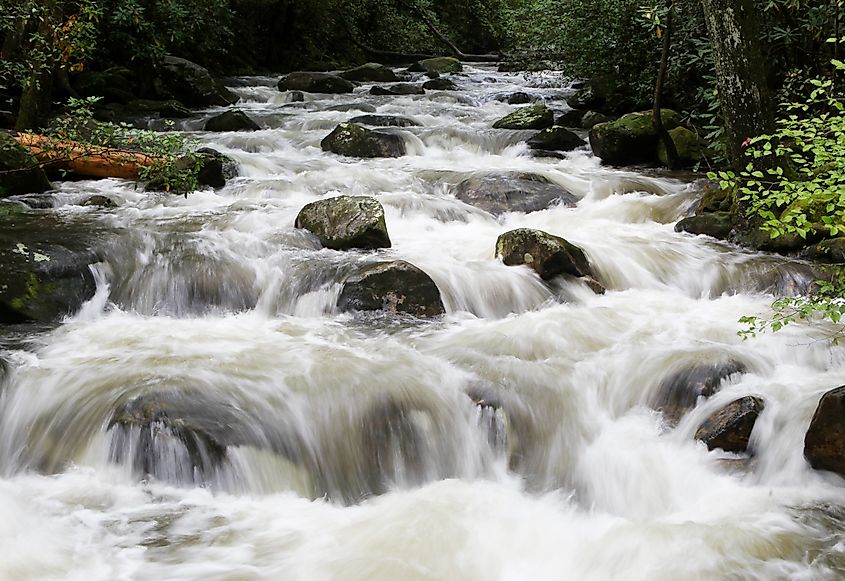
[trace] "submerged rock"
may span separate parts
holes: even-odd
[[[845,478],[845,386],[841,386],[825,393],[821,398],[806,433],[804,441],[804,456],[814,469],[831,471]]]
[[[355,248],[369,249],[389,248],[391,244],[388,234],[383,207],[376,199],[364,196],[339,196],[307,204],[299,213],[295,222],[296,228],[304,228],[317,235],[324,247],[340,250]]]
[[[367,113],[375,113],[377,110],[375,106],[367,103],[346,103],[332,106],[322,110],[327,111],[338,111],[342,112],[355,111],[361,111]]]
[[[230,110],[211,118],[206,122],[204,127],[205,131],[217,132],[254,131],[260,129],[260,126],[245,113],[239,110]]]
[[[419,126],[419,124],[411,119],[405,117],[390,115],[377,115],[370,114],[353,117],[349,122],[356,124],[374,126],[381,126],[406,127]]]
[[[371,95],[380,96],[420,95],[425,94],[425,90],[422,86],[410,83],[398,83],[388,86],[373,86],[369,91]]]
[[[745,372],[746,368],[744,364],[732,359],[722,361],[692,364],[670,375],[663,380],[658,388],[654,403],[655,409],[662,411],[665,419],[672,426],[676,425],[683,415],[695,406],[699,397],[710,397],[719,390],[723,381],[732,375]]]
[[[439,74],[460,72],[464,69],[461,63],[458,59],[451,57],[437,57],[433,58],[420,60],[408,67],[408,71],[413,72],[435,73]]]
[[[746,396],[732,402],[709,416],[697,430],[695,434],[695,438],[705,443],[710,451],[719,448],[727,452],[740,453],[746,453],[752,431],[758,417],[765,408],[765,403],[761,398],[753,396]]]
[[[554,122],[554,113],[543,104],[538,104],[521,108],[514,112],[500,119],[493,124],[493,128],[500,129],[522,130],[539,129],[545,129],[551,127]]]
[[[233,104],[239,100],[237,96],[213,79],[207,69],[186,59],[167,55],[163,60],[159,70],[160,78],[156,85],[156,92],[165,99],[175,99],[190,107],[225,106]]]
[[[423,83],[422,88],[427,90],[448,91],[453,91],[458,90],[458,86],[451,80],[444,78],[435,78]]]
[[[467,204],[484,210],[494,215],[500,215],[506,212],[532,212],[545,209],[557,203],[569,206],[575,206],[579,198],[563,187],[554,183],[540,175],[523,173],[505,173],[470,177],[459,183],[454,190],[456,198]]]
[[[575,133],[563,127],[554,126],[543,130],[532,137],[526,142],[531,149],[546,151],[570,151],[579,147],[586,145],[585,141]]]
[[[10,134],[0,131],[0,198],[16,195],[32,193],[41,193],[52,189],[52,185],[48,179],[44,170],[36,166],[36,162],[29,152],[19,144]]]
[[[321,72],[293,72],[283,77],[278,84],[279,91],[301,91],[313,93],[325,93],[330,94],[351,93],[354,89],[355,85],[350,81],[334,74]]]
[[[382,157],[399,157],[405,155],[406,151],[404,140],[398,135],[369,130],[353,123],[341,123],[325,138],[321,142],[321,149],[345,156],[369,158]]]
[[[496,244],[496,256],[509,266],[526,265],[533,269],[545,281],[562,274],[567,274],[577,277],[592,277],[592,270],[582,249],[562,238],[539,230],[524,228],[520,228],[500,235]]]
[[[599,157],[608,164],[619,165],[653,162],[657,160],[657,150],[658,138],[651,111],[640,112],[627,114],[615,121],[595,125],[590,131],[590,143],[595,155]],[[671,130],[678,126],[680,118],[676,112],[664,108],[661,112],[663,123],[667,130]]]
[[[345,71],[339,74],[343,78],[351,81],[364,82],[394,82],[399,80],[394,71],[390,68],[381,64],[371,62]]]
[[[338,301],[338,308],[343,311],[382,311],[392,314],[402,313],[421,318],[435,317],[445,313],[439,289],[429,275],[410,263],[400,260],[368,266],[345,282]]]

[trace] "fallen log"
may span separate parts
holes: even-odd
[[[42,135],[19,133],[14,137],[21,145],[28,149],[42,167],[67,171],[83,177],[102,178],[121,178],[131,180],[138,180],[145,169],[164,162],[165,158],[139,152],[92,145],[73,141],[61,141]]]

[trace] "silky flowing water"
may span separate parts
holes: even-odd
[[[148,193],[119,180],[58,183],[52,211],[67,221],[116,231],[105,261],[95,266],[98,294],[79,312],[52,328],[13,327],[2,333],[2,357],[9,362],[0,402],[0,579],[405,580],[533,580],[841,579],[845,573],[845,483],[835,475],[813,471],[803,458],[803,437],[821,393],[845,383],[845,348],[829,343],[825,327],[797,325],[744,341],[736,335],[740,315],[766,313],[774,295],[794,292],[812,279],[808,265],[673,231],[674,223],[689,213],[702,194],[697,182],[604,167],[584,148],[557,158],[532,156],[523,142],[531,133],[489,129],[493,121],[516,108],[495,98],[520,89],[554,103],[570,90],[557,77],[499,73],[473,67],[456,79],[462,91],[405,97],[372,97],[365,85],[349,96],[307,95],[304,103],[289,103],[272,78],[240,79],[240,104],[264,129],[251,133],[203,134],[201,120],[185,121],[181,129],[238,161],[240,176],[222,189],[181,196]],[[430,321],[337,312],[335,305],[345,277],[362,263],[401,258],[427,271],[441,290],[447,315]],[[198,470],[181,440],[161,434],[148,467],[133,463],[142,435],[111,426],[114,411],[135,397],[160,393],[198,411],[229,442],[224,454]],[[326,250],[292,224],[303,204],[337,194],[374,195],[384,206],[393,248],[374,252]],[[582,247],[608,290],[603,296],[563,278],[545,283],[526,267],[507,267],[493,257],[497,235],[519,226],[546,230]],[[579,205],[495,217],[457,201],[450,189],[467,176],[512,171],[539,174],[579,195]],[[318,143],[337,125],[362,111],[327,110],[346,103],[373,105],[380,113],[408,116],[421,126],[400,129],[409,155],[397,159],[358,160],[322,152]],[[652,406],[662,381],[692,364],[738,360],[748,371],[728,377],[717,394],[699,404],[673,428]],[[709,450],[692,435],[709,413],[743,395],[760,395],[767,404],[752,433],[753,459]],[[121,203],[110,210],[79,205],[90,194],[108,195]]]

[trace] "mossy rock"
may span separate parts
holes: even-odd
[[[824,240],[807,248],[803,254],[806,258],[817,261],[835,264],[845,264],[845,238],[840,237]]]
[[[419,126],[419,124],[411,119],[405,117],[390,115],[367,114],[354,117],[348,122],[355,124],[382,127],[410,127]]]
[[[356,248],[366,249],[389,248],[391,244],[387,230],[383,206],[377,200],[364,196],[339,196],[311,203],[302,208],[295,221],[295,227],[307,229],[318,237],[324,247],[340,250]]]
[[[439,289],[429,275],[412,264],[400,260],[368,266],[345,282],[338,301],[338,308],[343,311],[380,311],[390,314],[407,314],[421,319],[443,315],[445,311]]]
[[[677,154],[677,162],[680,166],[687,167],[693,166],[701,160],[707,149],[707,144],[698,134],[684,127],[680,126],[667,131],[675,146]],[[665,144],[663,140],[659,140],[657,148],[657,157],[661,163],[668,166],[669,162]]]
[[[41,193],[52,189],[52,185],[48,179],[43,169],[36,167],[36,161],[10,134],[0,131],[0,198],[16,195],[32,193]]]
[[[371,62],[342,72],[339,76],[350,81],[363,82],[394,82],[399,80],[392,69],[382,64]]]
[[[743,229],[737,229],[735,241],[739,244],[757,250],[773,252],[784,254],[794,253],[806,248],[820,241],[822,237],[820,234],[808,234],[806,239],[795,233],[788,233],[772,238],[770,233],[757,227],[750,227]]]
[[[541,131],[529,139],[527,143],[531,149],[547,151],[570,151],[579,147],[586,145],[586,142],[579,136],[570,130],[563,127],[555,126]]]
[[[726,212],[731,211],[733,204],[733,197],[730,191],[721,188],[712,183],[705,186],[704,193],[700,201],[698,208],[699,213],[722,211]]]
[[[727,239],[733,229],[733,222],[731,212],[717,211],[719,212],[706,212],[685,218],[679,221],[675,227],[675,232],[687,232],[693,234],[710,236],[719,239]]]
[[[540,230],[521,228],[500,235],[496,244],[496,256],[509,266],[526,265],[535,271],[545,281],[562,274],[568,274],[576,277],[593,276],[593,271],[582,249],[562,238]]]
[[[201,66],[186,59],[168,55],[163,58],[158,70],[160,77],[156,82],[154,87],[159,96],[165,99],[176,99],[190,107],[227,106],[234,104],[240,98],[212,78],[208,70]]]
[[[463,67],[461,63],[458,59],[451,57],[434,57],[436,58],[424,59],[416,62],[409,67],[408,71],[413,72],[436,73],[440,74],[449,73],[455,73],[463,71]]]
[[[552,127],[554,120],[554,113],[543,104],[538,104],[521,108],[495,122],[492,127],[498,129],[523,130],[528,130],[533,129],[538,130]]]
[[[751,434],[757,419],[765,408],[765,403],[761,398],[753,396],[746,396],[732,402],[710,415],[697,430],[694,437],[706,444],[709,450],[721,449],[727,452],[738,453],[745,453],[748,449]]]
[[[596,125],[590,131],[590,143],[595,155],[601,158],[604,162],[614,165],[622,165],[653,162],[657,161],[656,151],[658,140],[657,132],[654,125],[652,112],[645,111],[625,115],[615,121]],[[670,131],[679,125],[680,117],[677,112],[663,108],[661,115],[664,127]]]
[[[398,135],[370,130],[353,123],[341,123],[325,138],[321,142],[321,148],[325,151],[329,151],[341,155],[366,158],[391,157],[399,157],[406,154],[405,141]]]
[[[554,125],[569,128],[581,128],[585,113],[584,111],[573,109],[561,113],[556,115]]]
[[[615,118],[599,112],[591,111],[586,111],[583,115],[581,122],[581,128],[589,130],[602,123],[607,123],[615,120]]]

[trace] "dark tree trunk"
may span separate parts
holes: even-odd
[[[52,94],[54,70],[56,62],[48,57],[47,62],[41,67],[33,71],[22,93],[15,128],[19,131],[38,128],[45,123],[50,110]],[[54,25],[60,18],[62,9],[57,0],[45,0],[42,14],[37,30],[37,34],[44,42],[48,50],[55,50]]]
[[[671,170],[677,166],[678,160],[677,150],[674,142],[663,124],[661,112],[662,106],[662,93],[668,67],[669,54],[671,45],[672,22],[674,6],[673,0],[667,0],[667,8],[666,25],[663,30],[661,57],[656,81],[653,108],[653,116],[655,128],[659,138],[664,144],[667,156],[667,165]]]
[[[724,123],[730,160],[735,167],[743,166],[743,142],[748,138],[770,132],[773,127],[773,108],[766,81],[766,67],[757,24],[759,16],[755,11],[753,0],[701,0],[715,61],[716,80]]]

